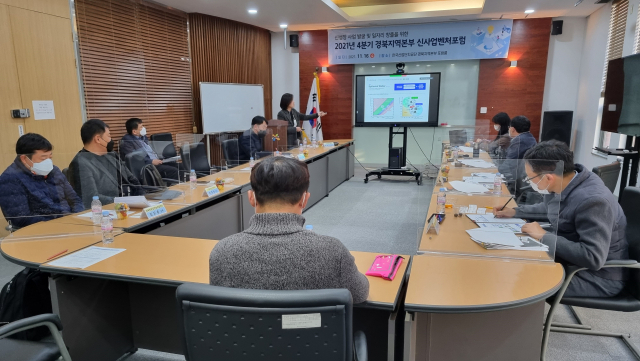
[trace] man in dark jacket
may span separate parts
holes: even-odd
[[[116,196],[143,195],[144,193],[139,181],[120,160],[113,150],[114,142],[111,137],[109,126],[99,119],[90,119],[81,126],[81,136],[84,147],[74,158],[69,166],[68,173],[69,181],[76,192],[81,198],[85,208],[90,208],[93,196],[98,196],[103,205],[113,203]]]
[[[531,125],[530,120],[524,116],[516,116],[511,121],[509,131],[509,136],[512,138],[509,147],[507,148],[506,159],[523,159],[525,153],[537,144],[535,137],[529,132]]]
[[[14,161],[0,176],[0,207],[6,219],[13,227],[20,228],[39,222],[61,217],[62,215],[81,212],[84,208],[81,200],[72,188],[58,167],[54,166],[51,159],[52,155],[52,145],[47,139],[38,134],[28,133],[19,138],[16,144],[16,150],[17,156]]]
[[[627,275],[622,268],[601,268],[606,261],[628,259],[628,245],[625,234],[626,218],[617,200],[598,176],[586,169],[582,165],[573,163],[573,154],[565,143],[554,140],[539,143],[525,154],[525,168],[529,182],[533,189],[543,195],[544,199],[543,203],[495,211],[497,216],[526,218],[530,215],[546,214],[555,230],[549,233],[537,223],[528,223],[521,227],[523,231],[549,245],[551,250],[555,247],[556,260],[564,265],[574,265],[589,269],[577,273],[571,281],[564,295],[583,297],[611,297],[617,295],[624,287]],[[556,171],[556,166],[563,167],[562,175]]]
[[[143,121],[138,118],[131,118],[124,123],[128,134],[124,135],[119,145],[119,149],[122,161],[124,160],[126,155],[143,148],[146,154],[145,157],[145,165],[153,164],[163,178],[179,181],[178,167],[176,163],[163,163],[163,160],[160,160],[158,156],[148,143],[148,139],[146,135],[146,129],[143,125]]]
[[[249,161],[251,157],[256,158],[256,153],[262,151],[262,140],[265,137],[267,128],[267,123],[265,118],[261,116],[257,116],[252,119],[251,128],[245,131],[239,139],[239,158],[240,162],[245,162]]]

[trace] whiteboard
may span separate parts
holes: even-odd
[[[264,102],[264,92],[263,85],[259,84],[240,84],[200,82],[200,94],[203,128],[203,133],[243,131],[250,128],[252,118],[259,115],[265,117]]]

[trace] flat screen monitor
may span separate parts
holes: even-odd
[[[360,75],[356,77],[356,118],[355,127],[415,127],[438,126],[439,99],[440,85],[440,73],[425,73],[419,74],[367,75]]]
[[[635,136],[640,136],[640,54],[634,55],[616,59],[609,61],[605,88],[604,101],[601,130],[611,132]]]

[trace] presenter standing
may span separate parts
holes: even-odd
[[[280,105],[281,109],[277,116],[277,120],[284,120],[288,122],[287,138],[289,147],[296,147],[296,139],[301,140],[302,138],[302,121],[309,120],[324,116],[328,113],[322,112],[311,114],[303,114],[294,109],[295,104],[293,95],[289,93],[282,94]]]

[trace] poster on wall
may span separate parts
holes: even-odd
[[[513,20],[472,21],[468,22],[438,23],[398,26],[339,29],[328,29],[329,64],[350,64],[396,62],[452,60],[505,58],[508,56]]]

